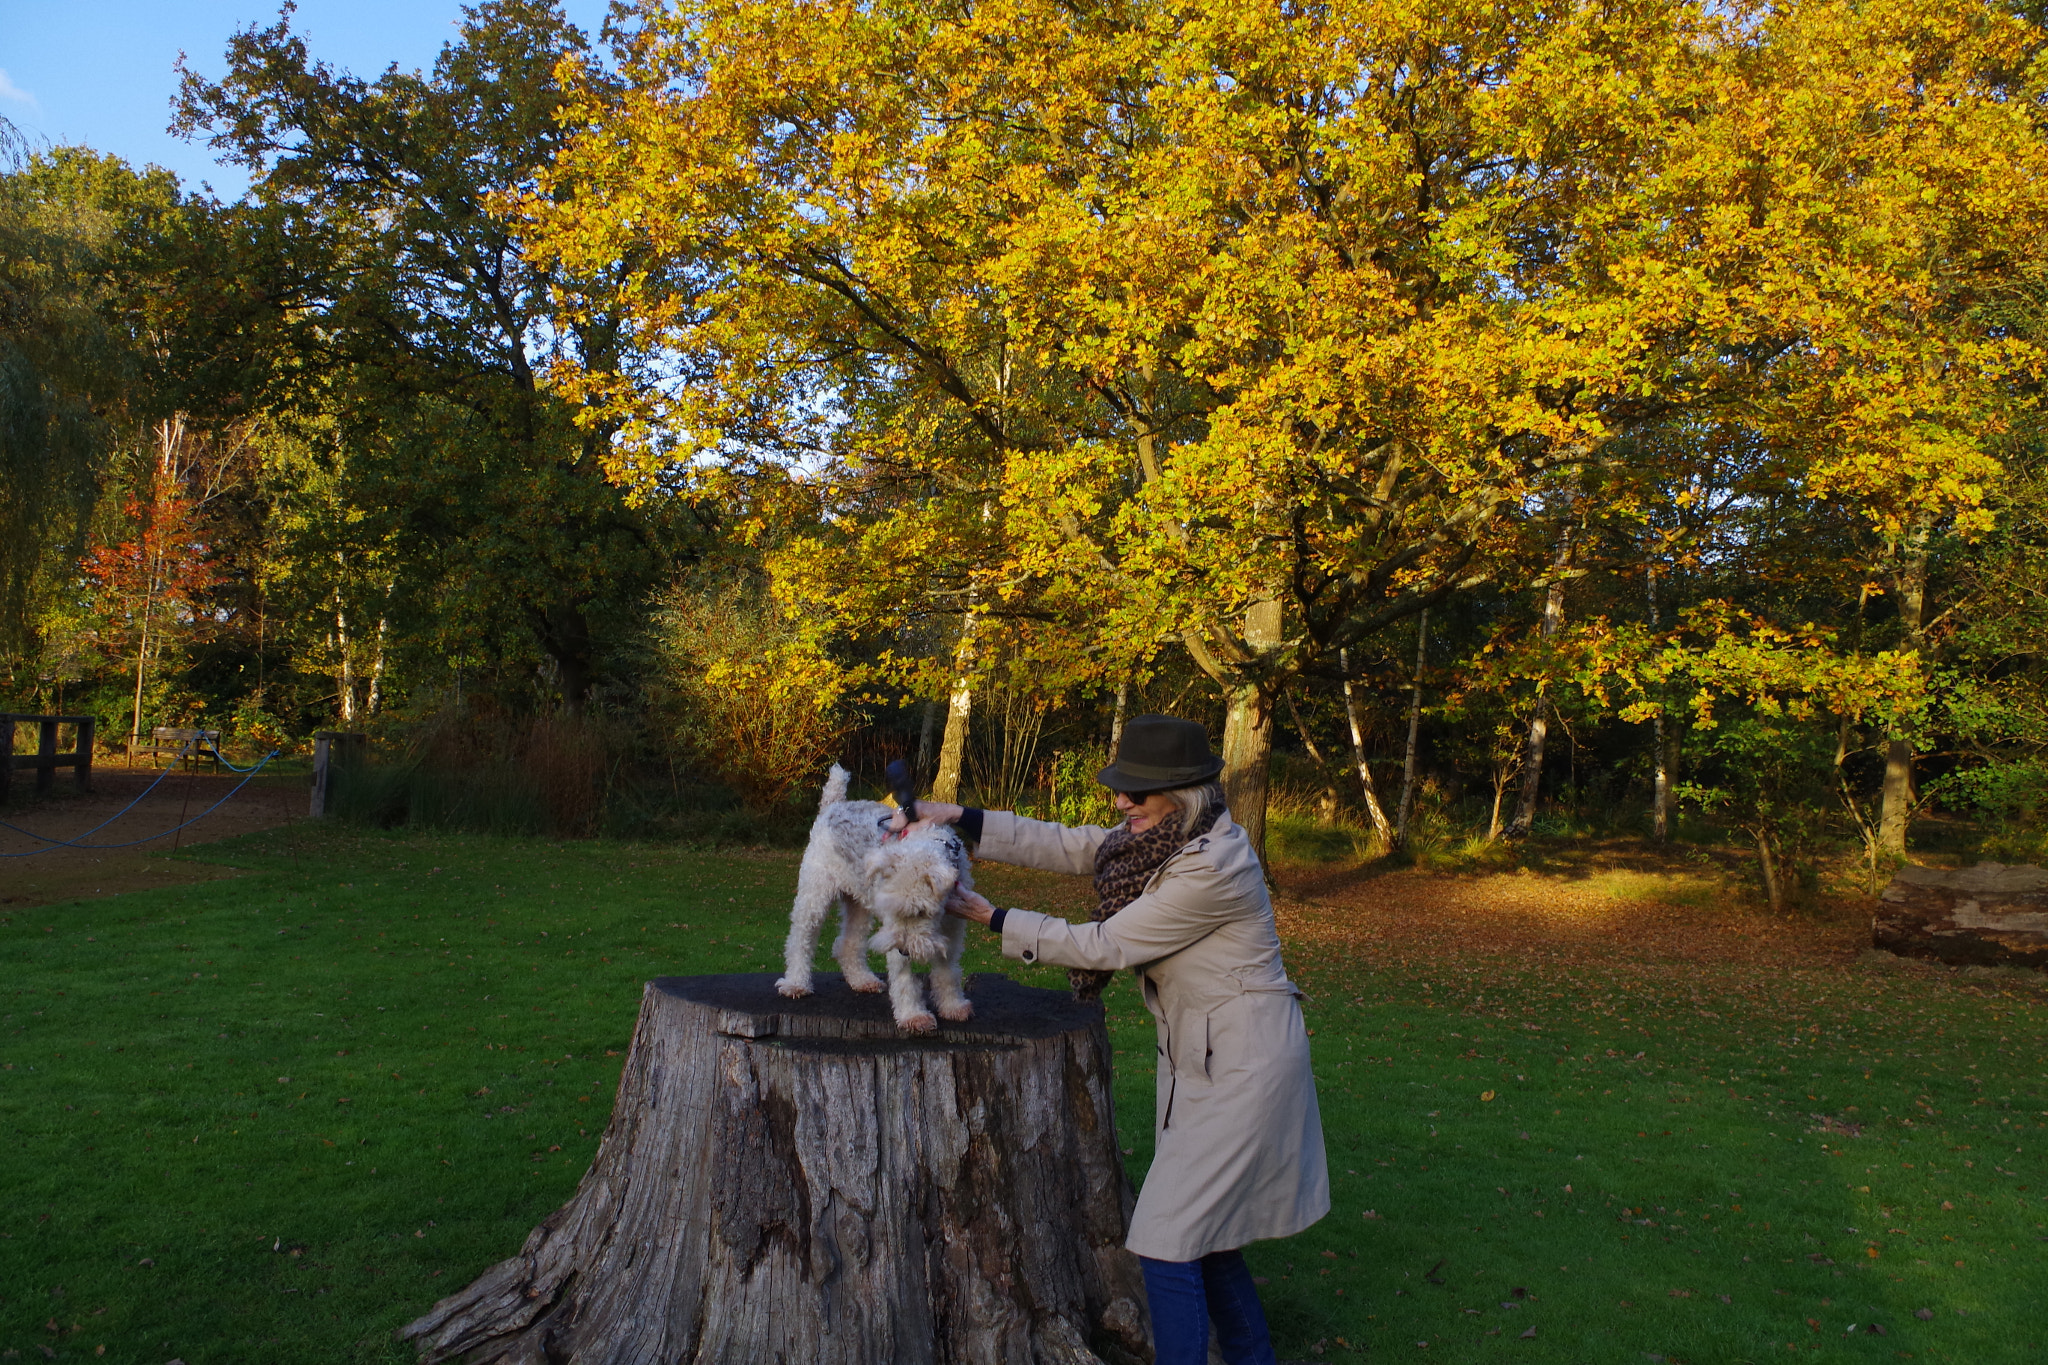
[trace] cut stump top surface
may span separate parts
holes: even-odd
[[[718,1032],[741,1037],[828,1040],[879,1050],[1001,1047],[1099,1026],[1104,1016],[1099,1003],[1077,1001],[1067,992],[1027,986],[998,973],[973,974],[965,985],[975,1016],[962,1024],[941,1021],[935,1033],[917,1034],[904,1031],[892,1019],[887,992],[855,992],[837,972],[816,974],[813,994],[792,1000],[776,991],[776,973],[761,973],[653,978],[648,989],[720,1012]]]
[[[1906,865],[1898,870],[1893,881],[1906,886],[1938,888],[1980,895],[2019,895],[2048,892],[2048,869],[2030,865],[2004,865],[1993,862],[1983,862],[1966,868],[1946,869]]]

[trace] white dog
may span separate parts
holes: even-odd
[[[937,1029],[912,962],[927,962],[940,1016],[954,1023],[970,1019],[973,1011],[963,991],[961,961],[965,921],[945,915],[944,904],[955,887],[972,888],[966,849],[958,834],[945,825],[913,824],[898,838],[886,836],[893,807],[879,802],[845,800],[849,774],[836,764],[830,770],[801,867],[785,951],[786,973],[776,984],[782,995],[797,998],[812,994],[812,964],[825,915],[836,901],[842,925],[832,951],[848,983],[855,991],[878,992],[884,987],[866,963],[868,950],[885,951],[893,1018],[899,1027],[914,1033]],[[882,926],[870,942],[867,936],[872,915]]]

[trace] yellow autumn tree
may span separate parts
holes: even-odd
[[[1347,0],[1311,7],[1176,0],[947,6],[923,0],[644,0],[603,80],[568,62],[572,137],[545,192],[517,205],[532,247],[590,278],[617,260],[656,262],[604,300],[693,381],[671,385],[571,369],[554,380],[623,429],[612,472],[653,496],[682,483],[752,506],[777,478],[815,484],[827,516],[778,552],[779,588],[883,628],[933,611],[1023,621],[1060,658],[1112,668],[1175,640],[1229,692],[1225,779],[1238,815],[1259,837],[1275,703],[1293,677],[1336,671],[1342,651],[1464,588],[1541,571],[1533,508],[1570,505],[1584,470],[1651,448],[1626,435],[1681,414],[1745,425],[1780,453],[1785,478],[1890,528],[1970,514],[1995,466],[1981,444],[2028,349],[1968,324],[1971,291],[2039,249],[2048,179],[2031,119],[2037,31],[1980,0],[1736,3]]]

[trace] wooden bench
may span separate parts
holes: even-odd
[[[130,759],[143,755],[151,756],[153,766],[159,766],[156,760],[167,753],[175,761],[182,758],[188,766],[203,760],[212,763],[217,770],[220,765],[217,749],[221,731],[185,727],[154,727],[148,745],[131,740],[127,746]]]

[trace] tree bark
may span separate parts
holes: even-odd
[[[373,716],[380,714],[382,699],[382,680],[385,664],[385,646],[387,635],[388,617],[380,616],[377,624],[374,653],[366,703],[366,714]]]
[[[1510,839],[1524,838],[1531,834],[1540,792],[1550,710],[1547,691],[1539,690],[1536,707],[1529,726],[1523,775],[1523,786],[1515,814],[1503,834]],[[1565,601],[1565,572],[1570,566],[1573,550],[1573,532],[1568,526],[1561,535],[1546,596],[1541,628],[1542,639],[1550,639],[1562,627]]]
[[[1120,1246],[1134,1200],[1115,1145],[1108,1037],[1101,1008],[989,974],[972,979],[976,1018],[928,1037],[905,1036],[891,1022],[885,995],[856,995],[834,974],[821,974],[817,995],[793,1002],[776,994],[771,973],[649,982],[604,1142],[575,1196],[530,1235],[521,1251],[401,1330],[427,1365],[464,1355],[467,1364],[738,1365],[781,1361],[820,1365],[1097,1365],[1150,1359],[1147,1308],[1137,1261]]]
[[[1128,706],[1129,684],[1128,679],[1118,681],[1109,742],[1109,754],[1111,761],[1115,760],[1120,744]]]
[[[919,743],[916,759],[916,773],[921,776],[931,771],[930,764],[936,719],[941,707],[939,700],[933,699],[923,703],[920,730]]]
[[[1357,770],[1367,811],[1383,849],[1391,849],[1395,842],[1392,826],[1379,801],[1363,743],[1363,731],[1354,694],[1354,687],[1348,666],[1348,650],[1339,650],[1339,668],[1344,677],[1343,689],[1354,763]]]
[[[969,732],[973,695],[971,682],[974,653],[974,619],[971,612],[964,617],[955,659],[955,683],[950,695],[937,772],[931,792],[935,800],[958,803],[966,748]]]
[[[1783,896],[1780,876],[1767,833],[1759,830],[1752,832],[1757,844],[1761,871],[1769,907],[1774,911],[1783,907]]]
[[[1400,801],[1395,821],[1395,838],[1400,845],[1407,842],[1416,786],[1419,751],[1419,726],[1423,676],[1426,660],[1428,610],[1424,609],[1418,616],[1418,635],[1415,670],[1412,681],[1408,733],[1404,756],[1403,779]]]
[[[337,591],[335,610],[335,622],[338,645],[338,670],[337,685],[338,717],[345,728],[356,720],[355,677],[352,656],[352,645],[344,603]]]
[[[1239,687],[1228,694],[1223,747],[1224,768],[1221,777],[1232,819],[1244,828],[1263,862],[1274,710],[1264,690],[1256,684]]]
[[[1888,738],[1879,827],[1880,850],[1902,859],[1907,849],[1908,829],[1915,804],[1913,773],[1914,755],[1910,738],[1896,735]],[[1928,564],[1927,540],[1931,529],[1924,517],[1914,527],[1903,551],[1904,561],[1895,580],[1898,610],[1907,643],[1925,659],[1925,606]]]
[[[1668,841],[1670,792],[1668,756],[1664,716],[1660,710],[1653,720],[1654,770],[1653,819],[1653,838],[1660,842]],[[1648,605],[1649,624],[1653,632],[1660,628],[1660,619],[1655,564],[1646,567],[1646,593]]]
[[[1496,779],[1493,784],[1493,794],[1487,839],[1491,842],[1499,838],[1502,832],[1501,808],[1506,790],[1511,782],[1512,772],[1496,769]]]
[[[1266,818],[1273,733],[1273,696],[1264,683],[1254,681],[1226,688],[1226,710],[1223,749],[1224,767],[1221,777],[1232,819],[1245,829],[1259,858],[1264,861]],[[1245,614],[1244,643],[1256,656],[1268,653],[1279,647],[1282,625],[1282,603],[1276,599],[1254,604]]]
[[[555,661],[564,710],[572,716],[581,716],[589,699],[595,678],[594,642],[587,616],[577,603],[566,601],[553,604],[539,615],[539,638],[543,648]]]
[[[1302,716],[1294,696],[1291,692],[1288,696],[1290,712],[1298,734],[1311,759],[1324,776],[1324,788],[1318,803],[1318,823],[1326,827],[1334,825],[1338,802],[1338,791],[1330,775],[1332,767],[1323,756]]]

